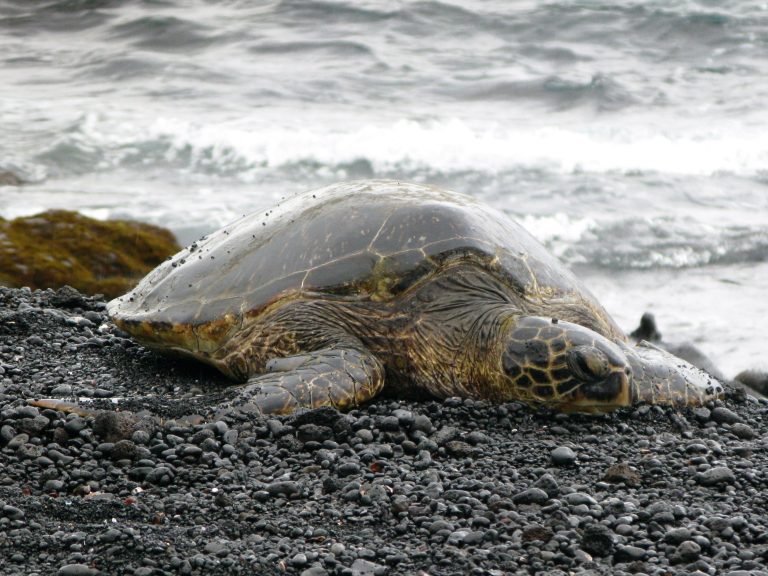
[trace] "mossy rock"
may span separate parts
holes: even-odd
[[[62,210],[52,210],[37,215],[9,220],[0,219],[0,285],[13,287],[52,288],[69,285],[85,293],[115,297],[130,290],[140,278],[180,248],[173,234],[164,228],[134,221],[119,220],[99,221],[74,212]]]

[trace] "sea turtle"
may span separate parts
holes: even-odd
[[[108,303],[107,311],[117,325],[146,346],[188,355],[212,365],[242,385],[226,408],[280,415],[299,409],[330,405],[342,409],[359,405],[386,389],[396,396],[465,397],[500,402],[517,400],[565,411],[604,412],[639,401],[676,405],[696,405],[720,395],[721,385],[707,374],[647,343],[631,348],[621,330],[587,289],[516,222],[473,198],[433,187],[381,179],[337,184],[288,198],[271,210],[248,215],[190,245],[148,274],[133,291]]]

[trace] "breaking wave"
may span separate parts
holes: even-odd
[[[61,174],[135,166],[182,169],[206,174],[234,176],[247,181],[260,172],[293,167],[303,171],[338,171],[350,167],[367,175],[421,172],[443,174],[461,171],[494,172],[532,168],[560,172],[663,172],[669,174],[709,175],[724,172],[759,177],[768,165],[768,141],[763,130],[731,130],[706,127],[690,133],[670,133],[638,127],[595,126],[591,129],[529,126],[517,128],[498,125],[479,128],[457,118],[426,121],[399,119],[387,124],[369,122],[351,126],[290,126],[273,124],[244,126],[240,122],[200,123],[165,116],[150,121],[137,117],[88,113],[35,156],[36,162]]]

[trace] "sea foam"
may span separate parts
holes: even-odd
[[[527,167],[560,172],[660,172],[671,174],[709,175],[724,172],[750,177],[758,176],[768,164],[768,142],[761,127],[732,129],[725,125],[701,127],[678,125],[666,130],[627,121],[576,126],[479,124],[455,117],[437,120],[404,118],[382,122],[367,117],[293,125],[289,122],[266,121],[257,117],[201,123],[181,117],[167,116],[152,118],[142,114],[128,115],[123,111],[119,114],[108,112],[84,114],[77,129],[63,135],[53,146],[70,151],[76,164],[78,154],[103,169],[129,165],[170,165],[204,173],[235,175],[246,181],[263,171],[300,165],[311,166],[318,170],[337,170],[355,162],[366,161],[376,173],[420,171],[444,174],[460,171],[499,172]]]

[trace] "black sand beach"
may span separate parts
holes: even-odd
[[[323,410],[267,420],[228,419],[195,425],[145,420],[120,430],[109,417],[85,418],[27,406],[25,399],[50,396],[104,397],[150,398],[125,402],[125,407],[171,417],[182,411],[206,412],[202,401],[180,401],[184,394],[227,394],[222,377],[200,365],[161,357],[132,343],[106,319],[103,301],[66,291],[0,290],[0,574],[290,574],[321,575],[570,573],[585,574],[768,574],[768,516],[766,512],[768,404],[732,390],[719,404],[689,411],[643,406],[594,417],[537,412],[516,403],[497,406],[465,400],[414,402],[382,399],[347,414]]]

